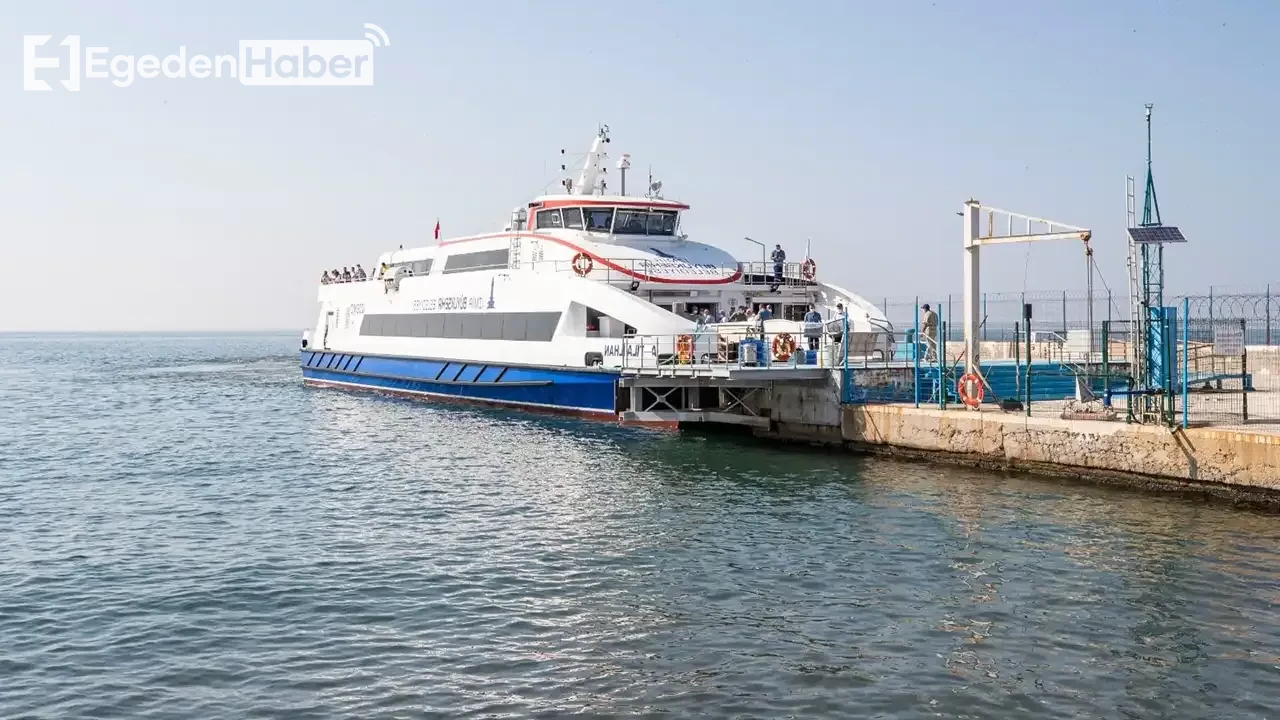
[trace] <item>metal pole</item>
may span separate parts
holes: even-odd
[[[952,295],[948,293],[947,300],[947,305],[946,326],[949,327],[951,326],[952,318]]]
[[[975,373],[979,371],[980,351],[978,328],[979,320],[980,266],[979,258],[980,218],[980,204],[975,200],[968,200],[964,206],[963,237],[964,241],[963,260],[964,280],[963,315],[966,373]]]
[[[1064,289],[1062,293],[1062,337],[1065,342],[1068,330],[1067,329],[1068,325],[1067,320],[1067,293]]]
[[[1102,322],[1101,340],[1102,344],[1101,355],[1103,387],[1103,406],[1109,408],[1111,405],[1111,387],[1109,365],[1109,332],[1111,321],[1107,320]]]
[[[1241,356],[1242,370],[1241,374],[1242,390],[1242,423],[1248,423],[1248,389],[1246,380],[1248,375],[1247,342],[1244,341],[1247,328],[1247,324],[1245,319],[1240,319],[1240,325],[1242,336],[1242,345]]]
[[[920,389],[919,385],[920,353],[919,301],[917,296],[916,298],[914,316],[914,327],[912,336],[913,372],[914,404],[917,409],[920,405]]]
[[[1095,350],[1093,319],[1095,297],[1094,296],[1091,254],[1086,255],[1088,267],[1087,298],[1087,314],[1086,325],[1088,329],[1088,343],[1089,361],[1092,362],[1092,355]]]
[[[1014,327],[1013,349],[1015,357],[1015,372],[1014,376],[1015,382],[1015,394],[1019,401],[1022,397],[1021,384],[1022,367],[1021,356],[1021,337],[1020,333],[1021,325],[1019,322],[1015,322]]]
[[[1190,406],[1189,405],[1189,390],[1188,386],[1189,378],[1188,364],[1189,358],[1188,348],[1189,344],[1189,298],[1184,297],[1182,305],[1182,378],[1181,396],[1182,404],[1182,425],[1184,429],[1188,427]]]
[[[1031,380],[1032,358],[1032,326],[1030,318],[1024,318],[1026,333],[1026,355],[1027,359],[1025,388],[1026,398],[1026,416],[1030,417],[1031,413]]]
[[[836,344],[835,351],[841,352],[842,358],[843,377],[844,387],[844,399],[846,403],[852,402],[853,395],[852,390],[851,375],[848,366],[848,352],[843,350],[848,334],[848,317],[846,311],[842,316],[842,333],[840,341]]]
[[[1265,318],[1266,322],[1265,337],[1265,344],[1269,346],[1271,343],[1271,287],[1269,283],[1266,290],[1265,307]]]
[[[988,316],[987,309],[987,295],[984,291],[982,295],[982,314],[983,316],[981,326],[981,338],[983,341],[987,340],[987,327],[985,322]]]
[[[945,365],[944,362],[946,335],[946,331],[948,328],[948,322],[944,321],[940,323],[937,345],[938,344],[937,356],[939,385],[939,409],[946,410],[947,381],[944,369]]]

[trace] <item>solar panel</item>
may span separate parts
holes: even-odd
[[[1178,228],[1173,226],[1152,226],[1150,227],[1137,227],[1128,229],[1128,233],[1133,242],[1139,244],[1182,243],[1187,241]]]

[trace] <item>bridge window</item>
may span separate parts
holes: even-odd
[[[668,211],[651,211],[648,216],[647,229],[647,235],[674,235],[676,225],[677,213]]]
[[[613,233],[618,234],[637,234],[642,235],[646,234],[646,213],[642,211],[627,210],[619,209],[616,214]]]
[[[611,231],[614,210],[611,208],[589,208],[584,210],[587,231],[602,232],[607,233]]]
[[[562,211],[564,227],[568,229],[583,229],[583,220],[581,208],[564,208]]]
[[[544,210],[536,212],[536,229],[557,229],[562,227],[562,218],[560,209],[555,209],[551,210]]]
[[[516,312],[510,313],[473,312],[469,313],[377,314],[366,314],[361,322],[360,335],[365,336],[500,340],[538,342],[550,342],[553,338],[561,316],[560,312]]]
[[[674,235],[677,217],[677,213],[672,211],[650,211],[625,209],[619,208],[614,219],[613,233],[617,234],[634,235],[669,236]]]
[[[446,259],[443,274],[491,269],[507,268],[509,261],[509,247],[500,249],[458,254],[452,254]]]

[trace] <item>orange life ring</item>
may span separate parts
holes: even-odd
[[[692,335],[678,335],[676,342],[676,350],[679,363],[684,364],[690,364],[693,356],[693,340]]]
[[[796,349],[796,342],[789,333],[780,333],[774,337],[772,344],[772,350],[776,361],[783,362],[788,361]]]
[[[580,252],[572,259],[572,266],[574,271],[578,276],[583,277],[589,274],[593,268],[593,260],[586,252]]]
[[[957,393],[963,404],[971,408],[976,408],[981,404],[984,394],[984,387],[981,378],[975,373],[966,373],[957,381]]]
[[[816,262],[811,258],[804,261],[801,266],[801,274],[804,280],[811,281],[816,277]]]

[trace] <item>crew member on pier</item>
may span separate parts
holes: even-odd
[[[921,317],[922,326],[921,331],[924,337],[926,344],[926,361],[931,362],[936,361],[937,357],[938,339],[938,320],[936,312],[930,309],[930,305],[926,303],[921,306],[923,313]]]

